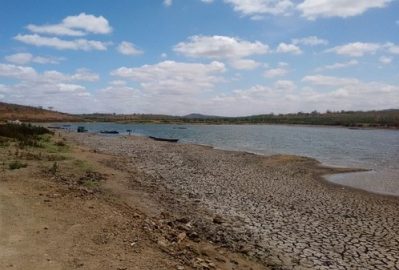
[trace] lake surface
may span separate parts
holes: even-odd
[[[342,174],[327,177],[328,181],[367,190],[372,192],[395,195],[399,195],[399,131],[393,130],[354,130],[345,128],[272,125],[181,125],[133,124],[99,123],[84,123],[80,124],[72,123],[70,129],[75,130],[78,125],[84,126],[91,132],[98,132],[102,130],[117,130],[123,134],[127,134],[126,130],[130,129],[134,135],[179,138],[181,143],[190,143],[210,145],[216,148],[231,150],[249,151],[255,153],[268,155],[275,154],[289,154],[312,157],[327,165],[369,169],[369,172]]]

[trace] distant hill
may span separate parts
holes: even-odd
[[[68,114],[39,108],[28,106],[13,104],[6,103],[0,102],[0,121],[15,120],[19,120],[23,122],[47,122],[70,121],[78,121],[81,119],[76,116]]]
[[[182,117],[184,118],[191,119],[211,119],[220,118],[220,116],[207,115],[195,113],[191,113],[193,114],[189,114]]]

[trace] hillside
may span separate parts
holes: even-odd
[[[81,115],[79,116],[87,121],[118,122],[143,123],[169,123],[216,124],[285,124],[310,125],[347,126],[345,127],[360,128],[368,127],[377,128],[399,128],[399,110],[393,108],[392,110],[370,111],[345,111],[320,113],[315,111],[311,113],[307,113],[273,114],[257,115],[237,117],[227,117],[213,116],[198,114],[191,114],[184,116],[155,115],[143,114],[93,114]]]
[[[74,121],[79,121],[80,119],[79,117],[64,113],[57,112],[29,106],[25,106],[21,105],[11,104],[0,102],[0,122],[10,120],[19,120],[25,122],[41,122]]]

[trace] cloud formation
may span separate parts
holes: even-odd
[[[370,9],[377,8],[382,8],[387,6],[392,0],[333,0],[335,1],[327,0],[306,0],[299,4],[298,3],[297,9],[302,12],[302,16],[308,19],[313,20],[317,18],[340,17],[344,18],[359,15],[365,12]]]
[[[133,56],[134,55],[139,55],[143,53],[144,52],[136,48],[134,44],[130,42],[124,41],[120,43],[117,48],[118,52],[122,53],[121,54]]]
[[[174,46],[174,51],[189,57],[204,57],[214,59],[238,59],[254,55],[261,55],[269,52],[269,46],[259,41],[252,42],[232,37],[214,35],[216,36],[190,36],[186,42],[181,42]]]
[[[26,27],[29,30],[34,33],[51,35],[55,35],[78,36],[83,36],[89,34],[108,34],[112,32],[112,28],[109,24],[108,20],[101,16],[95,16],[90,14],[82,13],[78,14],[80,15],[73,16],[69,16],[63,19],[61,23],[55,24],[38,25],[30,24]]]
[[[329,70],[333,70],[345,68],[357,65],[360,63],[356,60],[352,59],[352,60],[345,62],[338,62],[330,65],[326,65],[326,66],[315,69],[318,71]]]
[[[264,74],[265,77],[270,78],[280,77],[285,75],[289,72],[288,71],[285,67],[276,67],[278,68],[267,69]]]
[[[33,45],[39,47],[49,47],[54,48],[60,50],[78,50],[89,51],[94,50],[103,51],[107,50],[109,43],[100,41],[83,39],[66,40],[55,37],[47,37],[41,36],[37,34],[27,34],[25,35],[19,34],[13,38],[28,45]]]
[[[288,14],[294,6],[293,2],[289,0],[244,0],[246,1],[238,0],[224,0],[224,2],[231,5],[235,11],[245,16],[257,16],[261,15],[270,14],[275,15]]]
[[[328,40],[320,38],[316,36],[310,36],[306,37],[297,39],[293,39],[292,42],[293,44],[298,45],[315,46],[323,45],[327,45],[329,44]]]
[[[298,55],[303,53],[301,49],[297,45],[293,44],[288,44],[283,42],[279,44],[276,50],[277,53],[287,53],[291,54]]]
[[[186,63],[171,61],[165,61],[152,65],[147,65],[132,68],[124,67],[119,68],[111,72],[111,75],[134,81],[139,83],[143,91],[163,95],[185,95],[212,89],[216,83],[222,81],[221,75],[225,70],[225,66],[223,63],[215,61],[209,64],[191,63]]]
[[[21,65],[25,65],[29,63],[46,64],[58,64],[62,59],[54,57],[35,56],[30,53],[18,53],[14,54],[5,56],[6,61],[12,63]]]
[[[361,57],[368,54],[375,54],[381,47],[381,45],[376,43],[372,43],[354,42],[355,43],[351,43],[339,46],[334,47],[326,51],[329,52],[334,52],[339,55],[344,55],[354,57]]]
[[[309,20],[313,20],[320,18],[340,17],[345,18],[360,15],[370,9],[377,8],[384,8],[394,0],[375,0],[371,1],[367,0],[306,0],[302,1],[280,0],[224,0],[224,2],[232,6],[233,10],[244,16],[249,16],[253,19],[262,19],[264,15],[291,15],[296,13],[295,11],[299,12],[302,16]]]

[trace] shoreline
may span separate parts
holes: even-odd
[[[281,123],[283,124],[275,123],[215,123],[202,123],[180,122],[171,122],[167,123],[163,122],[136,122],[102,121],[79,121],[63,122],[46,121],[42,122],[32,122],[30,123],[44,125],[51,124],[74,123],[72,124],[83,123],[111,123],[129,125],[127,124],[138,125],[179,125],[177,126],[185,125],[202,126],[200,125],[229,126],[240,126],[251,125],[258,126],[263,125],[295,127],[305,127],[334,128],[339,128],[362,131],[373,130],[399,131],[399,127],[353,127],[341,125],[331,125],[309,124],[293,124]]]
[[[302,158],[310,160],[315,162],[314,169],[328,170],[315,176],[319,181],[329,185],[335,186],[359,192],[366,194],[386,197],[388,198],[399,199],[399,195],[383,193],[384,192],[374,192],[370,190],[355,187],[348,185],[333,182],[327,179],[327,177],[339,174],[366,173],[374,170],[369,169],[350,167],[346,167],[324,163],[315,158],[307,156],[303,156],[292,154],[283,154],[279,153],[269,154],[264,154],[259,152],[247,150],[234,149],[230,149],[221,147],[217,147],[209,144],[194,143],[186,142],[179,143],[179,144],[197,146],[203,147],[209,149],[229,152],[233,152],[254,155],[260,157],[267,157],[272,158],[280,156],[286,156],[291,157]],[[89,132],[85,133],[94,136],[101,136],[108,137],[129,139],[129,137],[133,137],[142,138],[148,139],[148,136],[136,134],[133,134],[128,136],[123,134],[115,136],[111,135],[112,136],[103,135],[96,132]]]
[[[332,183],[323,178],[324,174],[353,171],[352,169],[326,167],[316,160],[304,157],[288,156],[263,156],[230,150],[217,150],[209,146],[182,144],[173,144],[154,142],[142,137],[109,137],[94,135],[68,134],[78,143],[125,160],[124,162],[115,161],[115,165],[127,170],[131,168],[142,176],[139,185],[161,199],[167,209],[179,212],[193,221],[194,226],[209,240],[227,246],[236,252],[243,252],[271,267],[282,266],[292,269],[298,267],[318,269],[324,265],[334,265],[339,268],[349,264],[367,268],[375,263],[357,261],[360,255],[352,252],[353,244],[347,243],[347,238],[359,231],[359,222],[365,223],[361,230],[373,230],[374,226],[381,226],[381,222],[374,224],[375,216],[387,223],[395,222],[398,211],[399,201],[395,198],[346,187]],[[391,252],[383,246],[377,246],[378,254],[390,253],[394,255],[399,253],[396,246],[391,246]],[[339,239],[339,246],[344,245],[344,254],[335,253],[337,248],[334,239]],[[376,245],[381,240],[365,241],[358,239],[360,247],[372,243]],[[222,228],[211,220],[220,214],[222,218]],[[390,229],[393,238],[398,238],[399,231]],[[302,248],[295,243],[309,243],[308,248]],[[382,228],[391,228],[395,226],[386,224]],[[300,220],[315,220],[308,224]],[[308,249],[313,251],[314,256],[308,255]],[[284,223],[285,231],[279,228]],[[319,239],[320,232],[324,237]],[[320,225],[314,227],[313,222]],[[380,205],[383,200],[385,206]]]
[[[187,142],[183,142],[179,144],[199,146],[211,149],[224,151],[241,153],[255,155],[261,157],[271,157],[271,158],[279,156],[291,156],[299,158],[305,158],[316,162],[316,167],[320,167],[324,169],[332,169],[332,173],[328,172],[317,175],[317,176],[321,182],[325,182],[326,184],[330,184],[335,186],[339,186],[343,188],[351,189],[355,191],[362,192],[372,195],[376,195],[390,197],[399,199],[399,194],[389,194],[381,192],[374,192],[370,190],[355,187],[348,185],[336,183],[327,179],[327,177],[339,174],[365,173],[374,170],[369,169],[350,167],[345,167],[324,163],[315,158],[307,156],[303,156],[291,154],[282,154],[278,153],[270,154],[264,154],[259,152],[247,150],[233,149],[218,147],[208,144],[193,143]],[[144,138],[148,138],[144,135],[133,134],[128,136],[124,135],[119,135],[119,137],[128,139],[130,136]],[[102,135],[94,132],[87,134],[98,135]]]

